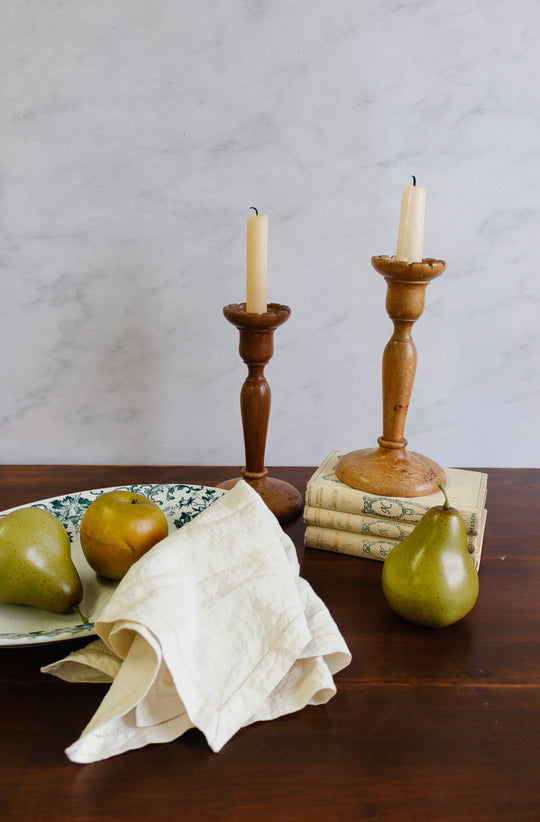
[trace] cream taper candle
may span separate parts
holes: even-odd
[[[395,258],[410,263],[423,261],[423,248],[426,190],[426,186],[417,186],[415,177],[413,175],[413,184],[405,186],[402,193],[401,208],[397,247]]]
[[[247,215],[247,246],[246,269],[246,312],[264,314],[267,309],[267,261],[268,239],[268,215],[260,213],[253,207],[255,214]]]

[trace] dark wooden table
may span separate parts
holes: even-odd
[[[0,649],[0,819],[40,822],[68,820],[267,820],[431,820],[517,822],[540,819],[540,470],[484,469],[488,471],[488,516],[480,578],[480,597],[473,611],[459,624],[440,630],[422,629],[400,620],[386,605],[380,586],[381,563],[302,548],[303,525],[300,519],[287,529],[298,548],[303,574],[329,607],[353,653],[352,665],[336,676],[337,694],[329,703],[241,730],[218,755],[211,752],[200,732],[192,730],[174,742],[130,752],[103,762],[82,766],[71,763],[63,753],[95,712],[107,686],[68,684],[40,673],[40,668],[85,641]],[[0,510],[67,492],[134,482],[183,482],[214,485],[238,469],[192,467],[0,466]],[[281,468],[270,472],[304,489],[312,468]]]

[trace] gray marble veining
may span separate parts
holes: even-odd
[[[535,0],[513,2],[353,0],[186,2],[159,0],[149,3],[42,0],[7,4],[2,11],[0,109],[0,339],[2,390],[0,397],[0,461],[5,462],[243,463],[239,395],[246,370],[238,355],[237,332],[222,318],[222,306],[245,298],[245,217],[251,204],[269,214],[269,298],[292,306],[292,319],[275,333],[276,352],[266,371],[273,395],[266,464],[318,464],[330,450],[372,446],[381,432],[380,358],[392,329],[384,308],[385,285],[370,265],[371,255],[395,252],[401,190],[413,173],[428,187],[424,254],[448,260],[447,272],[428,287],[425,312],[413,330],[419,361],[406,430],[410,447],[450,466],[540,466],[540,441],[535,437],[540,379],[540,286],[536,263],[540,188],[540,7]]]

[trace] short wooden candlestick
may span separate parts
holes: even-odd
[[[247,313],[245,303],[226,305],[223,310],[225,318],[238,329],[240,334],[239,351],[241,357],[248,367],[248,375],[242,387],[240,397],[246,463],[241,476],[222,482],[219,487],[230,489],[241,479],[245,480],[260,496],[282,524],[299,516],[303,509],[303,498],[295,487],[281,480],[269,477],[264,463],[267,431],[271,404],[271,392],[263,371],[274,353],[273,338],[275,329],[284,323],[290,316],[290,308],[284,305],[270,303],[265,314]]]
[[[386,310],[394,325],[394,332],[384,351],[382,371],[383,391],[383,434],[378,439],[378,448],[357,450],[344,455],[339,461],[336,473],[339,479],[351,487],[382,495],[412,497],[430,494],[437,490],[438,484],[445,481],[445,473],[439,465],[423,455],[406,451],[407,441],[404,437],[406,418],[416,370],[417,352],[411,333],[413,324],[422,314],[425,302],[425,291],[429,282],[442,274],[446,267],[445,261],[426,258],[421,262],[409,263],[385,256],[374,256],[371,261],[374,268],[385,278],[387,285]]]

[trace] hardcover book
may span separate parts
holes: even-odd
[[[386,519],[367,515],[351,514],[337,510],[320,508],[306,505],[303,514],[304,521],[307,526],[315,526],[323,528],[360,534],[378,539],[397,541],[404,539],[413,531],[416,523],[404,521]],[[470,551],[478,533],[478,526],[486,509],[484,509],[476,523],[477,529],[475,534],[467,533],[467,540]]]

